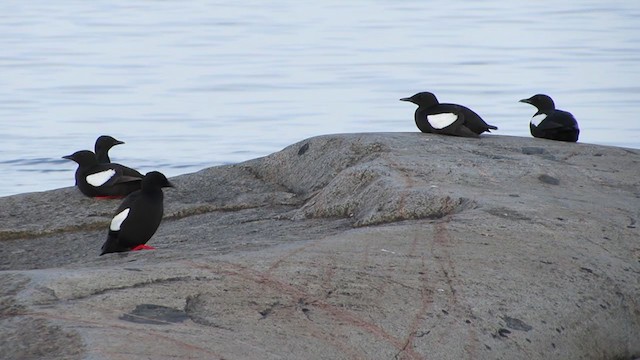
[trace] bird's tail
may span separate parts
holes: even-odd
[[[119,252],[125,251],[127,249],[124,249],[119,245],[117,237],[110,234],[109,234],[107,238],[107,239],[102,246],[100,256],[101,256],[108,253]]]

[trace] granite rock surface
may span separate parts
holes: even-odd
[[[165,190],[165,219],[150,243],[158,250],[97,256],[118,200],[89,200],[73,187],[0,198],[0,348],[5,359],[446,359],[635,359],[640,351],[640,150],[492,135],[471,139],[415,133],[330,134],[307,139],[268,156],[234,165],[214,167],[170,179],[178,188]]]

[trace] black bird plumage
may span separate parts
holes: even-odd
[[[163,174],[157,171],[153,171],[146,174],[143,179],[141,189],[129,194],[123,201],[116,211],[109,228],[107,239],[103,245],[101,255],[108,253],[130,251],[138,246],[146,244],[155,233],[161,222],[163,215],[163,201],[164,195],[162,189],[163,187],[174,187]]]
[[[555,104],[551,97],[544,94],[537,94],[527,99],[523,99],[518,102],[527,103],[536,107],[538,111],[534,114],[530,124],[530,131],[533,137],[554,140],[570,142],[577,142],[579,137],[579,127],[577,121],[571,113],[561,110],[555,108]],[[538,122],[539,117],[543,119]]]
[[[82,150],[69,155],[62,157],[76,162],[78,167],[75,173],[75,182],[80,191],[85,195],[89,197],[123,197],[140,188],[143,175],[138,171],[116,163],[100,164],[97,159],[94,153],[88,150]]]
[[[476,113],[470,109],[462,105],[446,103],[440,103],[434,94],[429,92],[420,92],[410,97],[399,99],[402,101],[409,101],[419,106],[415,113],[415,121],[418,128],[423,132],[468,137],[477,137],[484,132],[490,132],[490,130],[497,130],[497,127],[488,124]]]
[[[98,137],[95,143],[94,148],[95,154],[99,163],[110,163],[111,161],[108,154],[109,150],[114,146],[125,143],[112,137],[108,135],[103,135]]]

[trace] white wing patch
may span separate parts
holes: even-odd
[[[121,227],[122,224],[129,214],[130,208],[126,208],[126,209],[117,214],[112,220],[110,226],[110,230],[113,231],[119,231]]]
[[[97,187],[98,187],[104,184],[116,174],[116,171],[112,169],[108,169],[108,170],[103,171],[89,175],[86,178],[87,182],[91,185]]]
[[[542,113],[544,114],[539,114],[532,117],[531,121],[531,125],[532,124],[537,127],[545,118],[546,120],[547,114]]]
[[[455,122],[458,118],[457,114],[451,113],[439,113],[441,114],[427,115],[427,119],[430,125],[435,129],[441,129],[445,128]]]

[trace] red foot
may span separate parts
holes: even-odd
[[[123,196],[96,196],[95,199],[102,200],[119,199],[121,199],[125,197]]]
[[[144,244],[140,245],[139,245],[131,249],[131,251],[148,250],[155,250],[155,248],[151,246]]]

